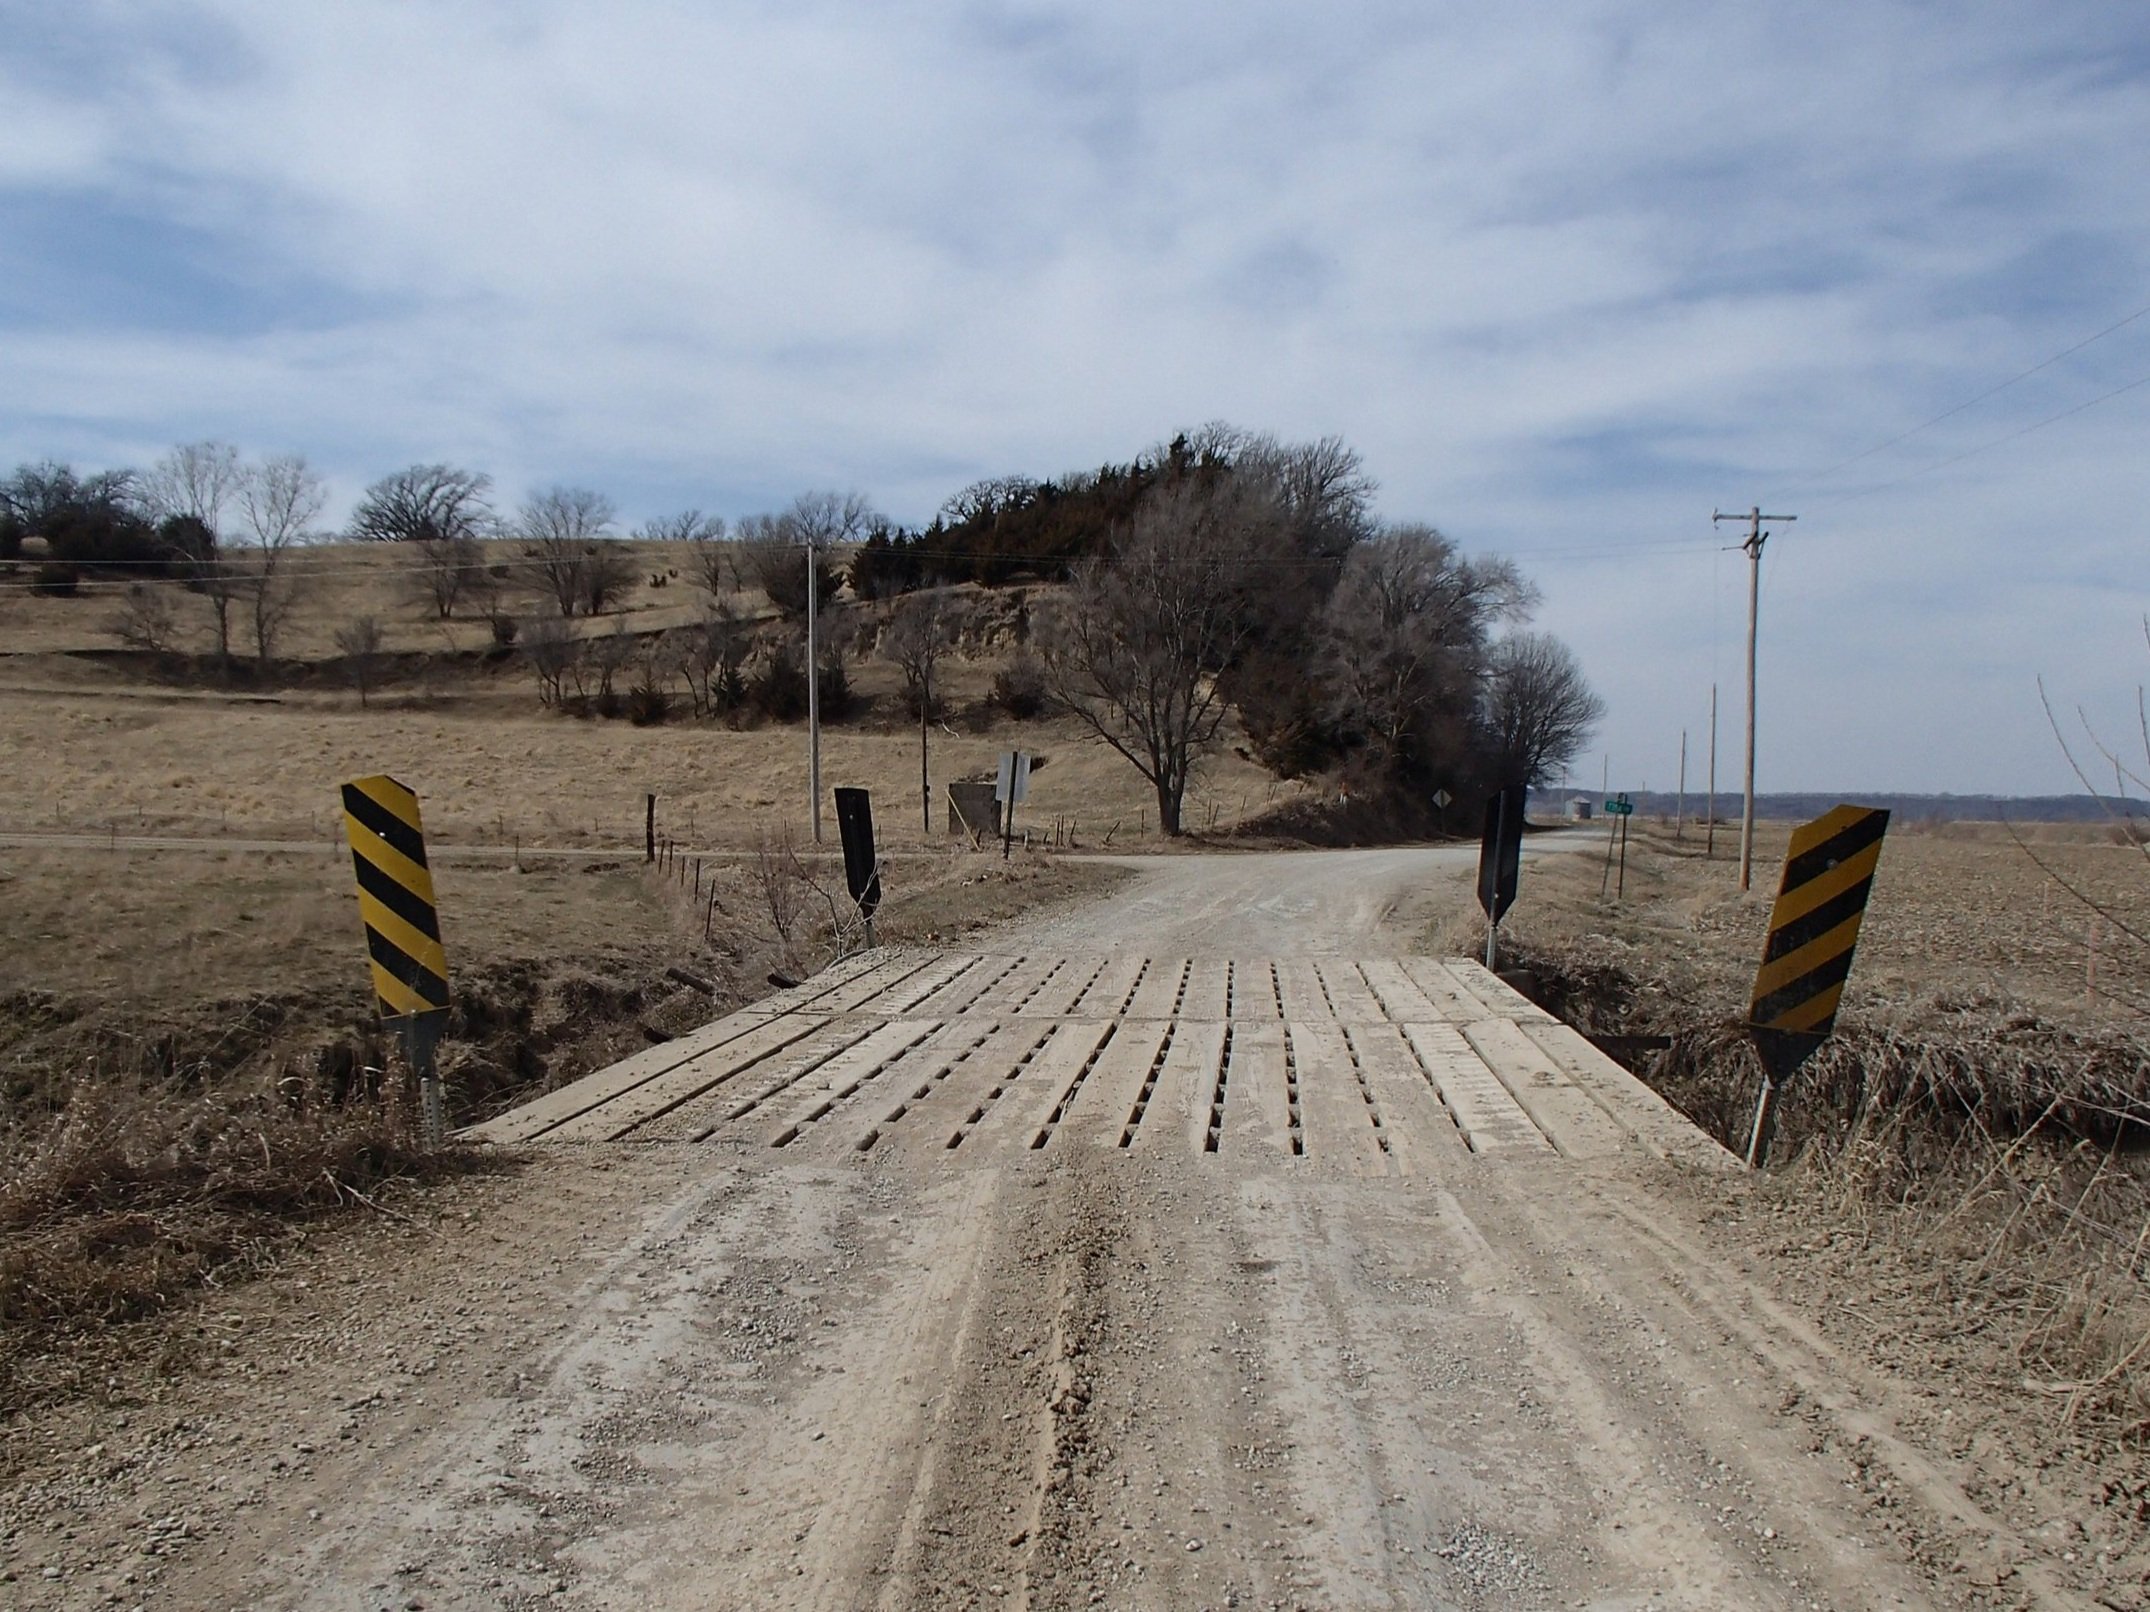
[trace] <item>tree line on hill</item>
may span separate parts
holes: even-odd
[[[956,584],[1056,583],[1015,625],[1016,651],[1002,671],[1011,708],[1049,704],[1070,714],[1137,768],[1155,790],[1161,826],[1176,833],[1192,767],[1236,710],[1252,754],[1282,776],[1334,775],[1345,792],[1406,803],[1552,779],[1586,744],[1603,710],[1565,645],[1527,627],[1539,595],[1509,560],[1468,556],[1434,526],[1376,518],[1376,484],[1356,452],[1334,437],[1301,444],[1213,423],[1120,463],[1044,481],[1005,476],[964,487],[921,529],[899,527],[856,494],[806,493],[782,511],[729,522],[696,509],[645,522],[633,536],[683,545],[688,578],[704,595],[697,624],[659,636],[577,627],[615,607],[640,573],[611,499],[585,488],[543,488],[503,515],[485,474],[446,464],[417,464],[373,482],[352,512],[349,537],[408,545],[415,590],[439,619],[481,613],[530,666],[543,704],[660,719],[680,692],[696,715],[791,715],[804,708],[808,657],[797,625],[809,603],[835,608],[845,587],[870,624],[846,624],[822,638],[820,688],[839,708],[848,692],[843,646],[875,646],[899,666],[914,715],[933,710],[935,667],[965,630]],[[0,559],[37,540],[49,567],[176,577],[208,601],[213,646],[227,664],[239,637],[267,662],[296,585],[285,555],[315,533],[326,489],[297,456],[246,464],[225,444],[184,445],[143,473],[26,465],[0,485]],[[169,648],[177,631],[165,591],[134,589],[115,631],[140,648]],[[347,658],[362,665],[379,651],[379,624],[364,620],[338,635]],[[736,602],[742,587],[766,594],[776,621],[751,621]],[[506,537],[522,545],[514,566],[487,557],[484,541]],[[535,611],[508,608],[508,581],[540,601]]]

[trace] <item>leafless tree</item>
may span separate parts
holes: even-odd
[[[110,623],[110,630],[123,645],[161,656],[171,653],[179,646],[181,624],[174,594],[164,585],[137,582],[131,585]]]
[[[871,503],[861,494],[817,491],[799,494],[786,512],[786,519],[797,537],[820,549],[855,540],[876,519]]]
[[[594,545],[586,558],[581,577],[581,603],[585,614],[594,617],[615,604],[628,590],[636,578],[635,556],[623,543],[605,541]]]
[[[680,664],[689,687],[690,701],[697,716],[728,710],[736,704],[742,689],[741,670],[753,645],[744,620],[722,599],[709,602],[696,625],[681,630]]]
[[[946,499],[938,512],[941,521],[950,526],[959,526],[976,520],[993,518],[1022,509],[1035,500],[1039,493],[1039,484],[1027,476],[1004,476],[974,482]]]
[[[154,518],[161,521],[176,517],[199,521],[213,536],[219,533],[223,511],[238,490],[243,479],[237,449],[223,442],[203,441],[179,446],[154,465],[142,483],[142,498]]]
[[[688,552],[689,578],[714,602],[721,601],[737,591],[740,584],[738,545],[724,540],[723,522],[712,520],[719,529],[715,533],[694,539]]]
[[[936,590],[908,595],[895,608],[880,643],[880,656],[899,667],[907,694],[916,707],[919,721],[923,831],[929,838],[932,832],[932,799],[929,762],[930,726],[936,702],[935,675],[940,662],[952,649],[960,629],[958,609],[946,593]]]
[[[273,658],[275,644],[295,602],[298,590],[288,562],[290,550],[312,538],[314,525],[326,504],[326,484],[300,454],[274,456],[245,472],[238,489],[240,509],[255,550],[247,590],[256,657],[264,663]]]
[[[858,530],[870,516],[870,509],[855,495],[807,494],[781,515],[753,515],[738,522],[734,561],[740,574],[762,590],[782,616],[801,617],[806,611],[809,545],[822,552],[814,570],[818,605],[828,605],[841,587],[842,571],[825,553],[829,545]]]
[[[1196,758],[1216,734],[1227,707],[1215,679],[1238,649],[1247,632],[1242,563],[1253,532],[1272,516],[1270,507],[1227,479],[1186,479],[1155,491],[1140,507],[1114,557],[1080,567],[1058,616],[1040,636],[1049,689],[1054,699],[1136,767],[1155,789],[1161,829],[1172,836],[1181,832],[1181,807]]]
[[[1267,435],[1240,438],[1232,443],[1234,475],[1262,482],[1278,506],[1281,531],[1288,549],[1297,560],[1340,562],[1355,545],[1374,535],[1372,501],[1379,485],[1365,469],[1358,452],[1333,435],[1308,443],[1284,444]]]
[[[581,645],[567,619],[548,611],[535,617],[519,635],[524,654],[538,683],[541,706],[559,706],[562,701],[564,682],[573,672],[581,652]]]
[[[616,518],[616,508],[606,496],[583,488],[554,487],[534,494],[520,510],[518,533],[532,552],[530,564],[537,585],[553,600],[563,618],[574,615],[579,608],[594,614],[592,599],[600,609],[624,576],[624,555],[606,546]]]
[[[715,601],[736,587],[736,574],[730,563],[727,522],[720,516],[706,514],[698,508],[690,508],[678,513],[645,521],[637,531],[637,538],[650,542],[681,545],[687,550],[684,562],[690,580]]]
[[[488,500],[492,484],[490,476],[444,464],[417,464],[383,478],[370,485],[352,513],[351,536],[364,540],[443,544],[480,540],[493,534],[497,521]]]
[[[1494,625],[1526,614],[1535,596],[1509,561],[1468,561],[1440,532],[1424,525],[1399,525],[1353,548],[1325,611],[1324,634],[1332,686],[1333,719],[1362,736],[1374,769],[1386,773],[1399,764],[1413,735],[1430,715],[1442,712],[1466,721],[1477,699],[1485,646]]]
[[[909,706],[930,713],[937,703],[935,680],[938,666],[954,648],[960,634],[965,613],[954,597],[938,589],[907,595],[896,604],[880,637],[878,654],[900,670]]]
[[[706,514],[698,508],[689,508],[676,514],[648,519],[637,529],[636,536],[644,541],[689,544],[722,542],[727,532],[727,522],[720,516]]]
[[[358,617],[335,631],[334,641],[344,660],[345,671],[359,692],[362,709],[367,705],[370,689],[376,680],[384,638],[383,630],[377,619],[369,615]]]
[[[451,620],[459,603],[479,602],[487,581],[482,547],[476,538],[464,537],[417,538],[412,545],[420,557],[420,565],[414,576],[416,591],[439,620]]]
[[[615,686],[618,676],[633,661],[638,646],[636,638],[627,632],[625,620],[616,618],[611,632],[599,635],[586,642],[583,660],[597,682],[592,696],[600,708],[600,714],[613,714],[610,708],[618,696]]]
[[[1590,688],[1570,650],[1551,634],[1528,632],[1511,634],[1494,644],[1489,655],[1484,704],[1486,725],[1493,747],[1497,781],[1503,786],[1528,787],[1558,776],[1590,740],[1605,713],[1604,703]]]
[[[223,549],[222,516],[247,478],[235,447],[215,440],[180,445],[156,464],[141,483],[141,500],[167,534],[176,564],[189,589],[208,602],[215,652],[227,668],[231,661],[235,609],[251,592],[252,580]]]

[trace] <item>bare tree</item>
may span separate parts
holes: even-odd
[[[954,605],[945,593],[935,591],[908,595],[896,606],[880,643],[880,656],[899,667],[908,697],[915,703],[919,721],[923,831],[929,838],[932,832],[932,801],[929,760],[929,731],[936,700],[935,675],[938,665],[954,645],[960,625]]]
[[[741,581],[737,544],[723,540],[721,533],[716,536],[696,539],[690,548],[688,561],[690,578],[714,603],[736,592]]]
[[[618,696],[615,685],[618,676],[634,659],[638,645],[635,637],[627,632],[625,620],[616,618],[611,632],[586,640],[583,661],[596,678],[596,687],[593,698],[600,715],[609,716],[616,714]]]
[[[1570,650],[1553,635],[1532,632],[1510,634],[1491,647],[1485,687],[1485,721],[1493,751],[1497,782],[1504,787],[1527,787],[1557,776],[1590,740],[1605,713],[1604,702],[1589,687]]]
[[[698,508],[689,508],[677,513],[647,520],[637,529],[636,536],[644,541],[687,544],[719,543],[726,536],[727,524],[723,517],[706,514]]]
[[[155,464],[144,479],[140,495],[155,519],[163,521],[177,517],[197,521],[214,536],[219,533],[222,514],[244,480],[236,447],[212,440],[180,445]]]
[[[1429,717],[1445,713],[1462,730],[1478,697],[1485,647],[1493,625],[1526,614],[1535,597],[1512,564],[1504,560],[1470,561],[1446,537],[1427,525],[1399,525],[1355,547],[1345,560],[1342,578],[1326,605],[1324,625],[1333,719],[1362,738],[1375,770],[1392,774]]]
[[[1217,732],[1227,707],[1215,679],[1237,651],[1247,632],[1241,563],[1255,529],[1271,517],[1270,507],[1230,481],[1186,479],[1153,492],[1140,507],[1116,556],[1080,567],[1058,617],[1040,637],[1052,697],[1137,768],[1155,789],[1162,832],[1180,834],[1182,804],[1196,758]]]
[[[617,509],[607,497],[584,488],[555,487],[534,494],[521,509],[518,526],[520,536],[533,551],[530,564],[535,580],[565,618],[590,605],[594,593],[599,609],[618,584],[622,555],[601,547],[612,531]],[[593,569],[609,569],[610,575],[599,579],[605,585],[592,590]]]
[[[343,656],[345,672],[359,692],[362,709],[366,707],[370,689],[376,680],[384,638],[383,630],[377,619],[369,615],[358,617],[335,631],[334,640],[339,652]]]
[[[326,505],[326,484],[301,455],[293,454],[269,458],[243,475],[238,491],[241,513],[256,550],[246,592],[257,660],[268,662],[299,591],[287,563],[290,550],[313,537],[313,525]]]
[[[467,537],[417,539],[413,544],[422,560],[414,578],[419,595],[441,621],[451,620],[458,605],[467,601],[483,604],[487,581],[482,547],[476,539]]]
[[[709,602],[695,626],[679,630],[682,641],[679,662],[689,687],[690,700],[697,716],[732,710],[743,693],[742,667],[753,645],[745,623],[729,604],[720,599]]]
[[[174,595],[165,585],[138,583],[131,584],[108,628],[123,645],[161,656],[171,653],[178,647],[181,625]]]
[[[1357,452],[1335,435],[1300,444],[1282,444],[1267,436],[1241,436],[1231,442],[1233,474],[1262,482],[1278,505],[1282,530],[1288,547],[1297,558],[1339,562],[1358,543],[1374,535],[1371,504],[1378,487]]]
[[[623,544],[615,541],[602,541],[591,546],[581,573],[581,603],[585,614],[594,617],[616,603],[634,582],[637,575],[633,553]]]
[[[204,598],[208,605],[216,655],[228,673],[233,661],[233,645],[238,607],[251,597],[257,579],[242,569],[240,562],[228,555],[212,551],[205,557],[189,563],[188,587]]]
[[[249,594],[252,582],[223,551],[222,514],[242,487],[246,476],[235,447],[215,440],[180,445],[155,465],[142,483],[141,499],[158,520],[165,544],[188,587],[208,602],[215,652],[227,669],[231,662],[235,607]]]
[[[723,533],[695,540],[689,550],[688,562],[690,578],[713,602],[722,600],[737,591],[741,580],[737,544],[724,540]]]
[[[758,515],[745,518],[738,524],[734,560],[740,574],[762,589],[780,613],[790,618],[806,613],[810,550],[819,557],[812,566],[818,605],[827,605],[842,587],[843,571],[828,552],[833,546],[856,540],[876,518],[869,501],[857,493],[812,492],[799,495],[781,515]]]
[[[564,682],[575,671],[582,647],[567,619],[549,612],[535,617],[520,634],[523,651],[537,681],[541,706],[557,707],[562,703]]]
[[[439,543],[479,540],[491,534],[497,521],[487,499],[492,485],[490,476],[444,464],[417,464],[383,478],[370,485],[352,513],[351,536],[364,540]]]
[[[732,557],[739,578],[761,589],[782,617],[795,618],[805,615],[809,566],[805,537],[788,516],[760,515],[748,516],[739,522]],[[841,585],[841,577],[835,567],[822,564],[815,573],[818,606],[830,603]]]

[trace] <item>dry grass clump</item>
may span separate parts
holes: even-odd
[[[193,1090],[94,1068],[75,1077],[55,1108],[11,1115],[0,1127],[0,1409],[19,1399],[18,1368],[30,1353],[50,1350],[60,1338],[151,1316],[199,1289],[259,1265],[293,1223],[371,1199],[382,1182],[470,1168],[474,1162],[454,1149],[428,1153],[419,1146],[404,1081],[390,1080],[382,1092],[340,1105],[309,1101],[286,1084],[250,1080]]]
[[[1773,1159],[1781,1164],[1771,1189],[1799,1203],[1798,1223],[1849,1229],[1863,1251],[1856,1272],[1914,1333],[1938,1316],[1949,1320],[1924,1346],[1958,1347],[1974,1337],[2010,1387],[2053,1402],[2067,1423],[2096,1424],[2120,1439],[2150,1437],[2150,1042],[2123,1026],[2053,1024],[1992,993],[1935,996],[1880,1017],[1843,1024],[1786,1086],[1776,1110]],[[1672,1047],[1643,1062],[1638,1072],[1720,1142],[1745,1151],[1761,1072],[1746,1031],[1726,1021],[1665,1020],[1647,1005],[1655,999],[1617,968],[1543,945],[1526,954],[1551,1006],[1588,1029],[1672,1035]]]
[[[1878,1126],[1891,1127],[1896,1144],[1913,1166],[1928,1162],[1935,1149],[1948,1154],[1966,1132],[2010,1138],[2045,1136],[2109,1145],[2142,1140],[2150,1123],[2150,1045],[2115,1028],[2076,1029],[2045,1024],[2026,1012],[1953,1003],[1944,1017],[1921,1024],[1864,1023],[1844,1026],[1801,1068],[1779,1107],[1775,1145],[1785,1153],[1813,1143],[1829,1149]],[[1747,1034],[1735,1025],[1721,1025],[1681,1031],[1650,1077],[1710,1132],[1744,1149],[1759,1073]]]

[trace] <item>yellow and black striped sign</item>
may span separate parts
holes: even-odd
[[[449,1000],[446,964],[416,795],[391,777],[376,774],[341,786],[347,837],[353,856],[360,906],[381,1014],[390,1018],[446,1010]]]
[[[1841,805],[1794,830],[1751,1003],[1749,1023],[1772,1079],[1783,1080],[1831,1031],[1854,951],[1890,814],[1885,810]]]

